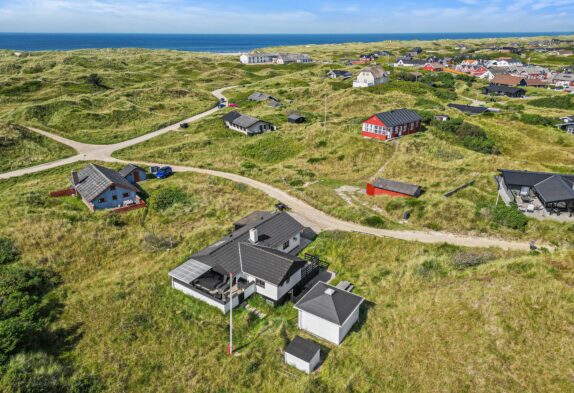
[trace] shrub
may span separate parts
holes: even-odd
[[[455,136],[459,143],[466,148],[480,153],[491,154],[500,154],[500,150],[481,127],[470,123],[464,122],[462,119],[457,118],[442,122],[437,123],[437,129]]]
[[[512,229],[519,230],[524,230],[529,222],[522,212],[520,212],[516,206],[512,205],[508,206],[504,204],[499,204],[494,208],[493,213],[493,217],[494,221],[498,224]]]
[[[386,224],[384,220],[379,216],[375,215],[371,216],[370,216],[363,219],[363,224],[364,224],[368,226],[379,228],[385,228]]]
[[[562,96],[558,96],[546,97],[533,100],[529,101],[529,104],[535,106],[540,107],[544,107],[564,109],[574,109],[574,102],[572,98],[566,94]]]
[[[523,113],[520,118],[521,121],[528,124],[537,125],[550,126],[554,125],[555,121],[552,118],[534,114]]]
[[[17,354],[9,363],[7,369],[2,378],[1,383],[2,390],[6,392],[21,393],[60,393],[66,391],[63,366],[52,357],[42,352],[34,352],[36,353]]]
[[[0,265],[11,263],[18,259],[19,253],[15,246],[14,242],[10,238],[6,237],[0,237]]]
[[[417,267],[417,272],[420,276],[425,277],[437,277],[446,276],[447,272],[440,263],[434,260],[425,260],[421,265]]]
[[[186,203],[189,199],[188,194],[182,189],[176,186],[159,189],[153,193],[150,199],[150,203],[153,208],[159,211],[164,210],[173,206],[177,204],[182,204]]]
[[[454,267],[461,270],[464,269],[477,266],[489,261],[494,257],[489,253],[470,252],[464,251],[460,251],[453,255],[452,263]]]

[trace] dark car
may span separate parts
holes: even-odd
[[[187,129],[189,126],[189,124],[185,122],[184,122],[180,124],[180,128],[185,129]]]
[[[156,178],[160,179],[164,179],[170,176],[173,172],[172,168],[168,166],[165,166],[161,168],[156,172]]]

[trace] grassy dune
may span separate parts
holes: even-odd
[[[514,391],[567,391],[571,385],[572,336],[574,301],[569,291],[573,281],[574,254],[563,252],[553,255],[529,255],[491,250],[469,250],[448,246],[432,246],[344,233],[323,233],[308,251],[321,255],[338,274],[336,280],[348,280],[356,284],[356,292],[370,300],[361,315],[361,323],[338,349],[322,342],[327,356],[319,372],[309,377],[284,365],[280,351],[298,331],[296,314],[290,302],[274,310],[255,297],[249,302],[268,315],[263,321],[243,310],[234,313],[236,356],[231,359],[224,354],[228,335],[227,316],[170,288],[166,273],[195,251],[219,238],[229,230],[232,222],[255,209],[269,209],[274,202],[257,192],[222,180],[190,174],[176,175],[165,181],[149,181],[141,184],[152,200],[158,189],[176,187],[187,196],[173,207],[135,211],[113,220],[108,213],[89,214],[84,206],[74,198],[47,199],[46,192],[64,186],[71,166],[42,174],[0,183],[0,235],[11,235],[25,259],[61,273],[63,283],[56,293],[63,303],[63,313],[51,328],[73,332],[76,338],[61,356],[100,376],[108,391],[176,391],[221,392],[276,391],[278,385],[286,392],[349,391],[462,391],[491,392]],[[152,233],[159,239],[173,239],[174,248],[169,250],[149,240]],[[478,267],[464,268],[466,263],[477,263]]]
[[[2,154],[0,154],[0,172],[5,172],[16,169],[35,165],[70,156],[74,154],[73,150],[50,139],[39,135],[30,131],[23,127],[17,125],[0,123],[0,147]]]

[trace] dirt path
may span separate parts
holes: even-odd
[[[172,165],[173,170],[177,172],[191,172],[223,178],[236,182],[245,184],[261,191],[273,198],[286,204],[291,209],[291,213],[304,224],[313,228],[317,231],[330,230],[337,230],[367,234],[375,236],[427,243],[449,243],[462,246],[473,247],[497,247],[513,250],[529,250],[529,244],[525,242],[501,240],[501,239],[471,236],[463,236],[440,232],[422,231],[404,231],[380,229],[363,226],[359,224],[344,221],[328,215],[282,190],[262,182],[239,175],[231,173],[193,167]],[[171,131],[178,129],[181,122],[130,140],[110,145],[93,145],[76,142],[41,130],[30,128],[32,130],[73,148],[79,153],[75,156],[60,160],[27,168],[0,174],[0,179],[6,179],[47,170],[79,161],[90,161],[94,160],[107,162],[128,163],[128,161],[117,159],[111,156],[115,151],[138,144]],[[182,121],[187,122],[195,122],[214,113],[219,109],[214,108]],[[219,99],[223,97],[222,92],[230,87],[214,91],[213,95]],[[143,165],[171,165],[168,163],[159,163],[137,162],[129,161]]]

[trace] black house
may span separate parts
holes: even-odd
[[[295,123],[300,124],[298,123],[303,123],[306,121],[305,117],[302,116],[298,114],[292,114],[288,116],[288,122],[291,123]]]
[[[526,92],[524,89],[520,88],[507,86],[497,85],[490,85],[483,88],[483,94],[488,95],[496,95],[500,96],[502,95],[513,98],[521,98],[525,96]]]
[[[479,115],[489,110],[488,109],[488,108],[481,106],[474,106],[458,104],[453,103],[449,103],[448,106],[452,108],[457,109],[462,112],[469,115]]]

